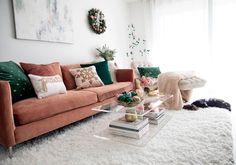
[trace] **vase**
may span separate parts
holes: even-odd
[[[136,108],[134,107],[129,107],[131,108],[127,108],[126,111],[125,118],[127,122],[132,122],[136,121],[138,117],[137,116]]]

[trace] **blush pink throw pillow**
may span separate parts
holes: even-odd
[[[39,64],[23,63],[21,62],[20,64],[22,68],[28,76],[28,74],[31,74],[41,76],[49,76],[60,75],[62,78],[62,74],[61,70],[60,65],[58,62],[56,62],[49,64]]]

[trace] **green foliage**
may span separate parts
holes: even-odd
[[[114,50],[111,50],[108,46],[104,45],[104,46],[101,47],[103,48],[96,48],[97,52],[98,50],[98,55],[96,56],[104,58],[106,61],[114,60],[115,55],[114,57],[114,55],[116,52],[115,48]]]
[[[106,26],[106,22],[104,18],[104,15],[99,9],[93,8],[90,11],[89,9],[88,16],[89,23],[91,28],[95,33],[100,34],[105,32],[107,27]]]
[[[135,96],[137,96],[137,93],[133,91],[129,92],[123,92],[122,95],[121,94],[118,98],[118,101],[128,103],[129,104],[133,102],[134,101],[133,98]]]
[[[131,25],[128,25],[128,31],[129,35],[128,33],[129,43],[130,41],[129,46],[129,51],[125,54],[132,60],[130,61],[134,61],[135,55],[145,56],[149,55],[150,51],[150,50],[145,48],[146,44],[145,46],[146,40],[144,39],[142,39],[136,35],[136,30],[133,24],[129,24]]]
[[[132,97],[135,96],[137,96],[137,93],[133,91],[130,92]]]

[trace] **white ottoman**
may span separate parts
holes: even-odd
[[[188,77],[179,81],[179,89],[182,90],[191,90],[195,88],[203,87],[206,83],[206,80],[203,79],[196,76],[192,77]]]
[[[167,94],[171,94],[174,96],[173,97],[164,103],[166,108],[169,109],[178,110],[182,109],[183,105],[183,103],[189,101],[192,94],[192,90],[195,88],[201,87],[205,85],[206,81],[205,80],[198,77],[193,73],[195,72],[164,72],[166,73],[161,73],[158,77],[158,88],[160,93]]]

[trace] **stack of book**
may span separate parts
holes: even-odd
[[[165,117],[165,111],[166,110],[157,108],[151,111],[145,115],[144,116],[144,117],[149,119],[149,123],[152,124],[156,124],[157,126],[157,124],[162,122],[162,121]]]
[[[131,122],[127,122],[124,117],[121,118],[117,119],[113,121],[109,124],[109,129],[110,133],[114,134],[115,135],[124,136],[132,138],[139,139],[146,133],[147,133],[149,129],[149,125],[148,118],[143,119],[145,120],[139,119],[135,120],[137,121]]]

